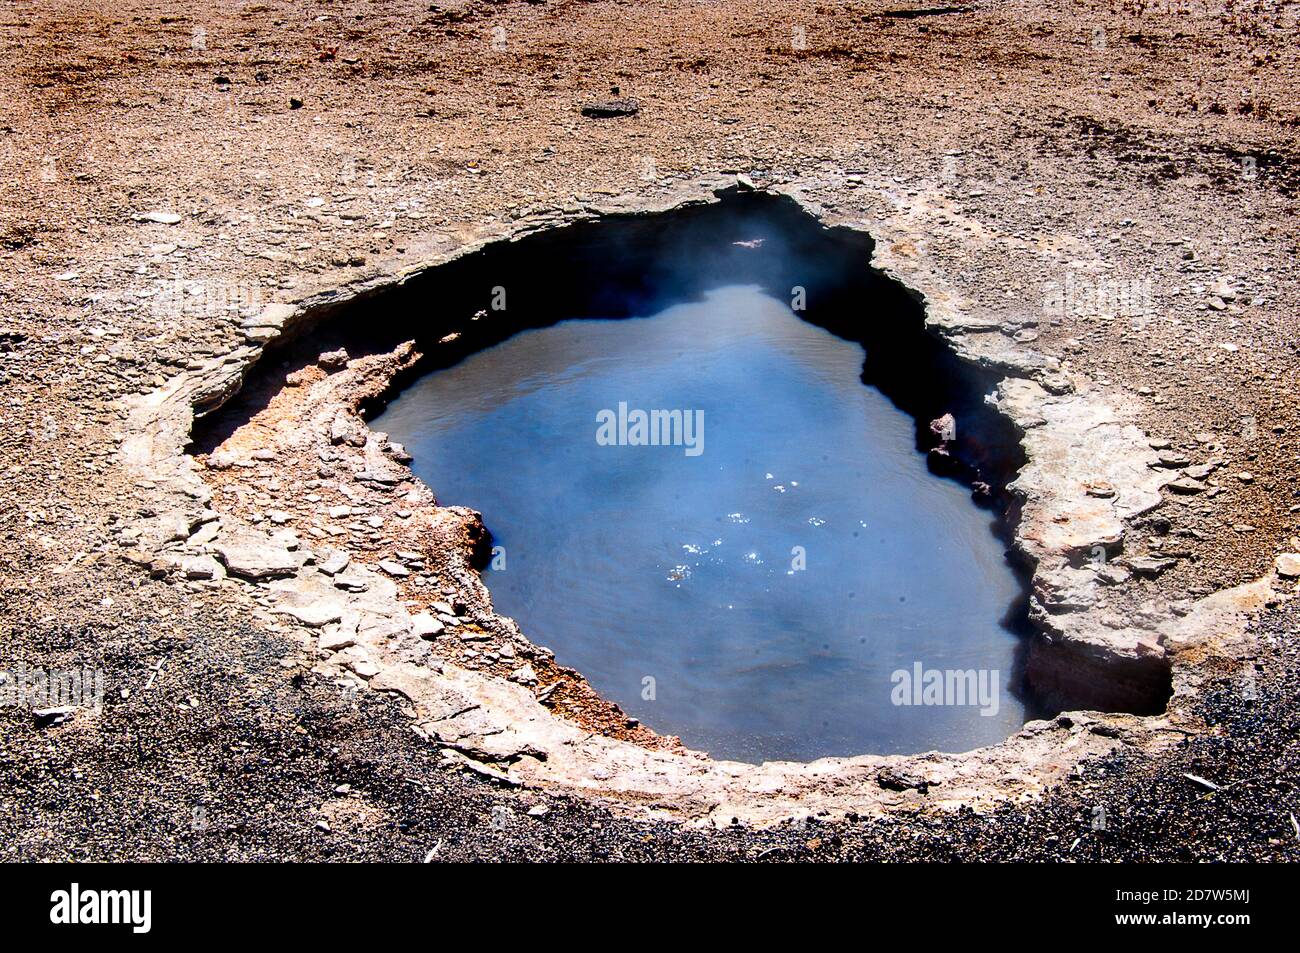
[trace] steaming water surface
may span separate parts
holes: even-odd
[[[915,445],[914,421],[861,381],[864,349],[798,318],[787,305],[750,286],[729,286],[650,316],[621,320],[573,320],[518,335],[412,384],[373,424],[414,453],[414,469],[444,504],[477,508],[505,554],[505,568],[485,574],[497,611],[515,618],[530,638],[585,674],[597,690],[652,727],[720,757],[752,761],[938,749],[959,751],[1002,740],[1024,723],[1024,707],[1008,690],[1018,639],[1002,622],[1021,591],[986,512],[973,505],[967,488],[929,473]],[[684,446],[610,446],[597,443],[598,413],[627,408],[703,411],[702,453],[691,455]],[[996,706],[896,706],[893,672],[926,669],[997,670]]]

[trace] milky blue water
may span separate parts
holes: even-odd
[[[1019,639],[1002,622],[1022,590],[991,527],[992,514],[975,506],[966,487],[931,474],[915,444],[914,421],[861,381],[864,348],[801,320],[783,303],[750,286],[729,286],[653,315],[619,320],[583,319],[525,332],[414,382],[372,424],[414,453],[413,468],[444,504],[477,508],[504,554],[504,568],[484,574],[498,612],[515,618],[529,637],[584,674],[599,691],[653,728],[719,757],[751,761],[971,748],[1005,739],[1026,719],[1023,705],[1008,689]],[[899,705],[893,672],[923,669],[997,671],[996,714],[975,705]],[[692,446],[619,445],[618,405],[626,410],[702,412],[703,426]]]

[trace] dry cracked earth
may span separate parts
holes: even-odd
[[[103,711],[41,718],[25,705],[0,705],[0,860],[705,860],[1293,860],[1300,856],[1298,604],[1277,599],[1253,619],[1255,691],[1244,694],[1230,672],[1207,684],[1194,706],[1205,728],[1155,757],[1099,757],[1034,799],[979,812],[918,806],[903,814],[704,827],[641,819],[571,796],[519,788],[467,768],[418,735],[391,695],[339,690],[283,618],[269,618],[240,590],[142,563],[122,528],[150,512],[151,486],[125,472],[119,457],[128,400],[244,346],[250,310],[392,275],[492,226],[544,210],[579,210],[610,196],[657,193],[706,174],[834,183],[822,205],[862,216],[915,211],[926,232],[916,251],[940,268],[968,313],[992,321],[1135,408],[1138,425],[1187,486],[1130,527],[1126,545],[1154,562],[1137,587],[1174,604],[1259,578],[1300,545],[1299,272],[1300,3],[983,2],[934,9],[892,2],[287,2],[14,2],[0,7],[0,257],[0,668],[102,669]],[[1131,314],[1098,301],[1118,287],[1150,306]],[[584,106],[635,99],[635,115],[584,116]],[[1047,288],[1074,287],[1070,307],[1044,309]]]

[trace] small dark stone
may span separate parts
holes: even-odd
[[[877,773],[876,780],[881,789],[896,791],[902,791],[914,789],[923,794],[928,792],[929,783],[923,779],[918,779],[903,775],[890,768],[883,768]]]
[[[301,108],[303,105],[303,101],[299,99],[295,98],[290,98],[290,109],[295,110]]]
[[[616,118],[636,115],[640,108],[638,102],[632,99],[614,99],[588,104],[582,107],[581,115],[591,118]]]

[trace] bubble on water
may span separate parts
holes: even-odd
[[[731,522],[739,524],[746,524],[750,522],[750,518],[745,516],[740,512],[727,514],[727,519]]]
[[[681,548],[688,554],[697,555],[702,554],[705,550],[701,546],[694,544],[682,544]]]
[[[764,562],[759,556],[757,552],[750,552],[745,554],[743,558],[745,562],[754,565],[760,565]]]
[[[773,486],[773,489],[778,492],[782,493],[786,492],[785,485],[778,484]]]
[[[824,518],[816,517],[809,517],[807,522],[814,527],[818,527],[825,525],[826,521]]]
[[[676,565],[667,574],[667,581],[679,583],[683,580],[691,578],[691,570],[689,566],[685,565]]]

